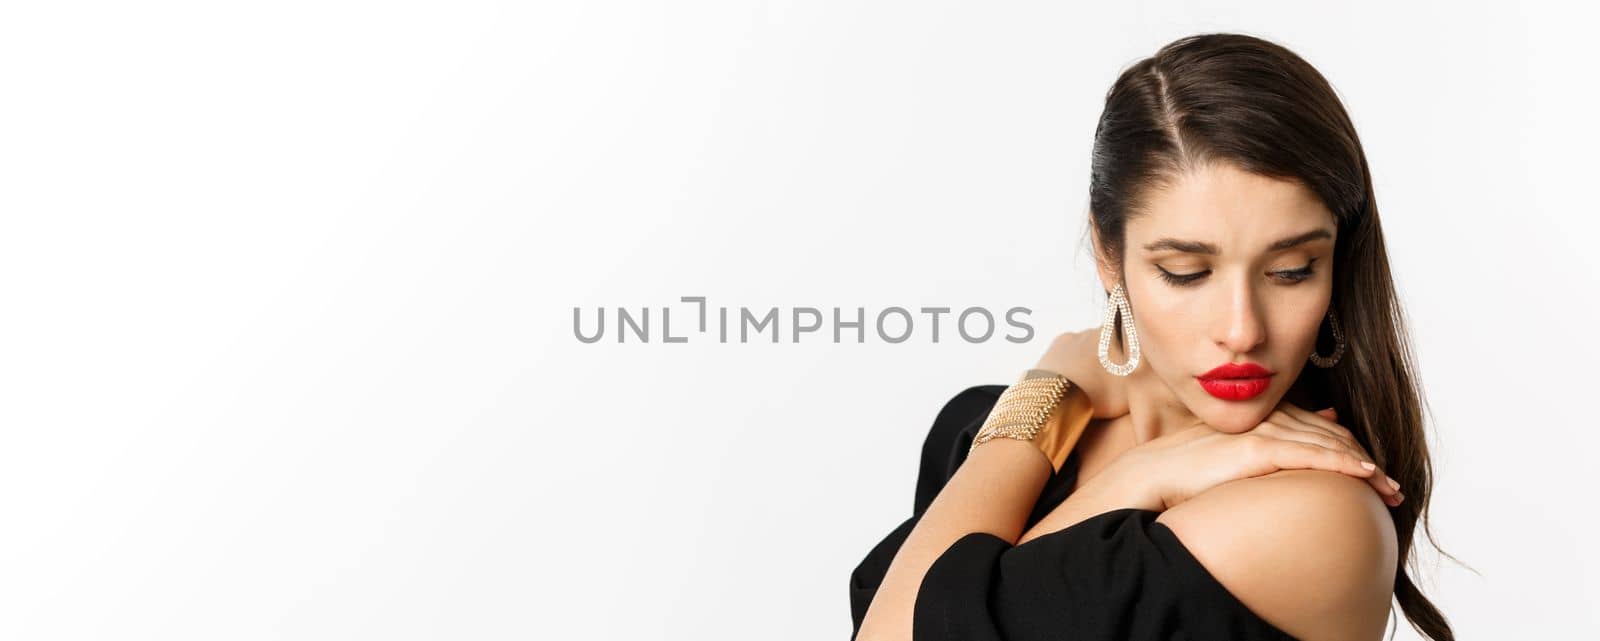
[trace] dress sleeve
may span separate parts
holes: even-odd
[[[859,630],[865,614],[895,555],[923,514],[965,458],[971,441],[1006,385],[982,385],[967,388],[949,399],[937,415],[923,443],[911,515],[881,539],[858,564],[851,573],[849,591],[853,622],[852,641]]]
[[[1164,524],[1156,522],[1157,512],[1125,507],[1097,515],[1062,530],[1034,538],[1016,547],[991,533],[973,532],[958,540],[933,563],[920,586],[914,611],[913,641],[1027,641],[1069,638],[1076,641],[1213,639],[1280,640],[1293,638],[1255,615],[1213,578]]]

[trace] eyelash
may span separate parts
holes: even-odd
[[[1184,287],[1192,284],[1210,273],[1209,269],[1189,274],[1174,274],[1157,265],[1159,276],[1170,285],[1177,287]],[[1271,273],[1291,285],[1307,280],[1314,274],[1313,266],[1315,262],[1314,257],[1306,266],[1294,269],[1276,271]]]

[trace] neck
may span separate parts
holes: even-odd
[[[1186,429],[1203,422],[1184,405],[1169,386],[1156,375],[1148,364],[1144,364],[1124,379],[1124,386],[1134,438],[1135,445],[1172,433]]]

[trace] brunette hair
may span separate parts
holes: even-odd
[[[1123,71],[1108,92],[1094,138],[1090,184],[1090,224],[1098,241],[1096,256],[1122,274],[1125,222],[1141,212],[1143,194],[1188,170],[1211,163],[1226,163],[1259,175],[1298,181],[1315,193],[1334,214],[1337,226],[1331,307],[1348,344],[1341,360],[1332,369],[1305,368],[1294,392],[1318,397],[1323,408],[1330,405],[1382,469],[1402,484],[1408,500],[1390,510],[1398,533],[1399,559],[1393,593],[1413,627],[1434,641],[1453,641],[1453,633],[1444,616],[1417,588],[1407,570],[1418,565],[1411,552],[1414,530],[1420,518],[1430,542],[1434,539],[1425,519],[1434,475],[1424,432],[1423,399],[1384,244],[1369,166],[1353,125],[1334,89],[1315,68],[1285,47],[1246,34],[1197,34],[1174,41]],[[1319,336],[1319,353],[1330,353],[1331,340]]]

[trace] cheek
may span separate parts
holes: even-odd
[[[1195,364],[1183,362],[1184,355],[1194,353],[1197,345],[1204,345],[1205,319],[1196,315],[1207,307],[1181,292],[1163,291],[1163,286],[1152,286],[1130,293],[1130,297],[1137,296],[1137,306],[1134,311],[1136,328],[1139,336],[1143,358],[1165,379],[1169,378],[1167,370],[1185,371]],[[1177,378],[1184,378],[1188,374],[1182,374]]]
[[[1323,296],[1289,297],[1275,302],[1271,311],[1272,340],[1280,346],[1284,352],[1295,354],[1308,353],[1313,349],[1327,309],[1327,299]]]

